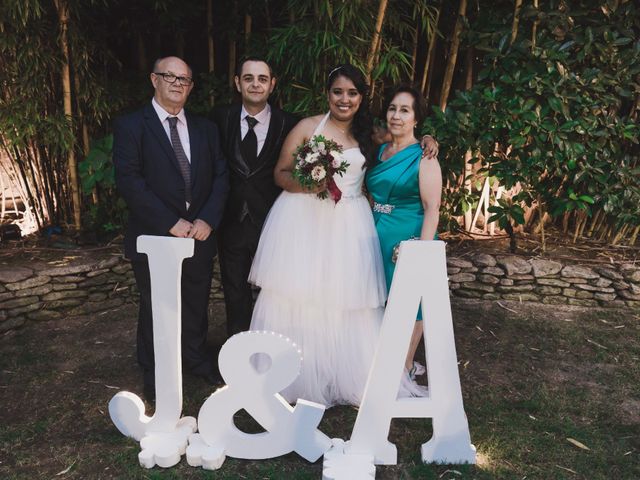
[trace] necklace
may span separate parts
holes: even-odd
[[[330,115],[329,114],[329,119],[336,129],[337,129],[345,135],[347,135],[347,129],[343,129],[339,127],[335,121],[334,121],[332,116]]]

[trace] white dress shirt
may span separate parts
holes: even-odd
[[[170,126],[168,120],[169,117],[177,117],[178,121],[176,125],[181,144],[189,162],[190,162],[190,143],[186,118],[184,109],[181,109],[179,113],[175,115],[169,113],[161,107],[159,103],[153,97],[152,104],[171,143]]]
[[[242,107],[240,117],[241,138],[243,140],[249,129],[246,119],[245,121],[246,116],[251,116],[258,121],[254,128],[257,139],[257,154],[259,155],[262,149],[267,136],[271,114],[271,109],[269,104],[267,103],[264,109],[256,115],[250,115],[245,109],[244,104]]]

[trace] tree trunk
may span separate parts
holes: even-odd
[[[70,57],[68,39],[68,32],[69,10],[67,0],[54,0],[58,15],[60,30],[60,44],[63,56],[63,62],[61,75],[62,79],[63,91],[64,111],[73,132],[73,118],[71,92],[70,65]],[[75,229],[80,231],[81,225],[81,208],[77,167],[77,163],[74,150],[74,142],[72,141],[68,152],[67,163],[73,212],[73,221]]]
[[[429,74],[431,70],[433,62],[433,56],[438,36],[437,34],[438,30],[438,26],[440,14],[442,7],[437,10],[437,12],[434,27],[431,36],[429,40],[429,44],[427,56],[425,62],[421,86],[421,91],[423,92],[423,96],[428,99],[428,93],[429,89],[428,86],[431,80],[431,76]]]
[[[522,0],[515,0],[515,4],[514,15],[512,24],[512,28],[510,44],[513,44],[517,37],[519,21],[521,6],[522,8]]]
[[[443,81],[440,102],[440,107],[443,112],[446,108],[448,98],[452,83],[456,63],[460,40],[460,35],[462,30],[467,7],[467,0],[460,0],[458,15],[455,26],[447,65]]]
[[[381,44],[381,31],[387,7],[388,3],[388,0],[380,0],[378,13],[374,32],[373,34],[367,59],[366,77],[370,85],[372,85],[372,73],[374,65],[374,61],[379,48]]]

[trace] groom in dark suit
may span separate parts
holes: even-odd
[[[269,65],[262,59],[250,56],[240,63],[235,78],[235,85],[241,97],[241,103],[214,109],[213,115],[221,133],[223,151],[228,161],[230,176],[230,192],[218,238],[220,252],[219,256],[227,317],[227,329],[229,336],[249,329],[252,314],[253,302],[251,288],[247,281],[253,257],[256,251],[262,227],[268,212],[281,191],[274,183],[273,173],[284,140],[297,121],[296,117],[271,105],[267,101],[275,86],[276,80]]]
[[[211,285],[213,257],[216,253],[215,232],[222,218],[228,190],[228,173],[216,126],[208,120],[192,115],[183,108],[193,87],[191,68],[178,57],[166,57],[156,61],[150,77],[155,91],[152,101],[140,110],[117,119],[114,123],[113,159],[117,186],[129,209],[129,219],[124,240],[125,256],[131,260],[140,297],[137,339],[137,359],[144,371],[145,397],[153,397],[155,390],[153,337],[149,270],[146,255],[136,253],[136,240],[139,235],[171,236],[195,239],[194,256],[184,260],[182,274],[182,354],[184,367],[214,386],[220,382],[210,355],[205,350],[208,327],[208,302]]]

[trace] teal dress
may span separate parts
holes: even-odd
[[[393,249],[399,242],[415,237],[420,237],[424,216],[424,210],[420,196],[419,183],[419,169],[422,152],[420,144],[416,143],[409,146],[384,161],[379,160],[386,144],[381,146],[377,158],[378,162],[368,172],[366,178],[366,185],[374,201],[373,214],[381,248],[387,288],[389,291],[396,263],[392,261]]]

